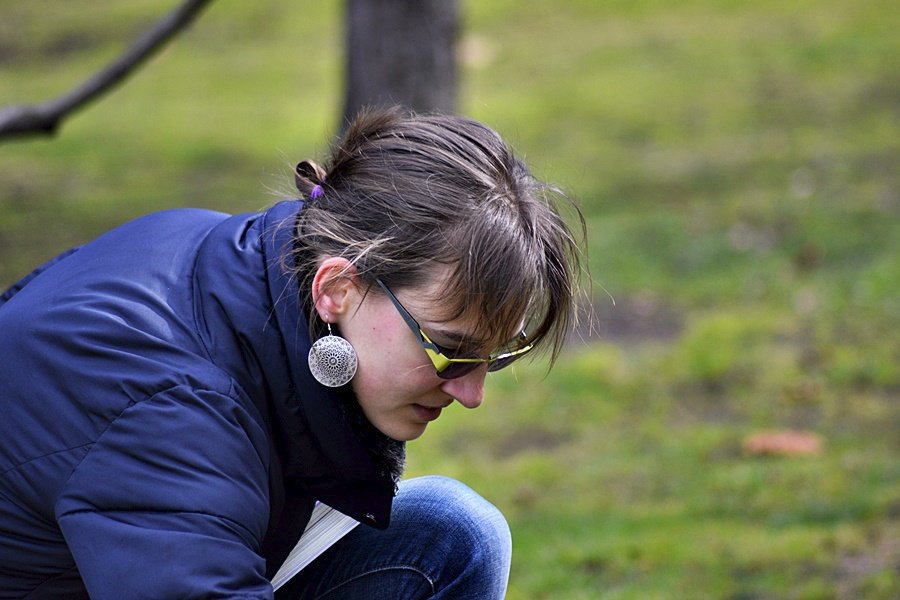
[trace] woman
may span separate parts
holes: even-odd
[[[577,249],[570,232],[548,199],[551,190],[535,180],[494,131],[463,117],[409,115],[395,109],[364,112],[336,145],[325,169],[306,161],[297,166],[296,183],[304,201],[281,202],[263,213],[233,216],[198,210],[174,210],[139,218],[40,267],[0,297],[0,461],[0,595],[11,597],[171,598],[273,597],[270,580],[305,527],[316,500],[363,522],[287,584],[279,598],[501,598],[505,592],[511,548],[508,528],[500,512],[463,484],[440,477],[401,481],[405,441],[418,438],[453,400],[470,409],[481,405],[485,375],[541,347],[558,353],[571,316]]]

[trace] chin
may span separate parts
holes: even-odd
[[[406,442],[415,440],[422,436],[426,430],[427,424],[411,424],[407,426],[377,427],[381,432],[393,440],[400,442]]]

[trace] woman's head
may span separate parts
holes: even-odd
[[[373,294],[384,294],[380,281],[389,290],[429,290],[431,311],[447,322],[462,319],[472,324],[470,345],[492,349],[524,330],[529,342],[558,354],[573,313],[575,280],[578,267],[578,244],[552,202],[561,196],[554,188],[536,180],[495,131],[464,117],[412,115],[393,108],[363,111],[336,144],[323,168],[306,160],[297,167],[296,183],[309,205],[300,213],[297,229],[297,273],[308,291],[318,266],[328,257],[340,257],[353,267],[353,276]]]

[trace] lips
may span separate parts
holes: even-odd
[[[442,411],[442,407],[430,407],[418,404],[412,404],[413,408],[419,419],[425,422],[430,422],[435,420],[440,417]]]

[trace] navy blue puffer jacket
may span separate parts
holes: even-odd
[[[282,202],[263,213],[233,216],[202,210],[173,210],[140,218],[44,265],[0,296],[0,597],[182,598],[273,597],[268,581],[301,532],[317,498],[374,527],[387,527],[394,486],[391,478],[381,473],[341,415],[337,393],[314,382],[305,364],[310,340],[296,284],[281,268],[300,202]]]

